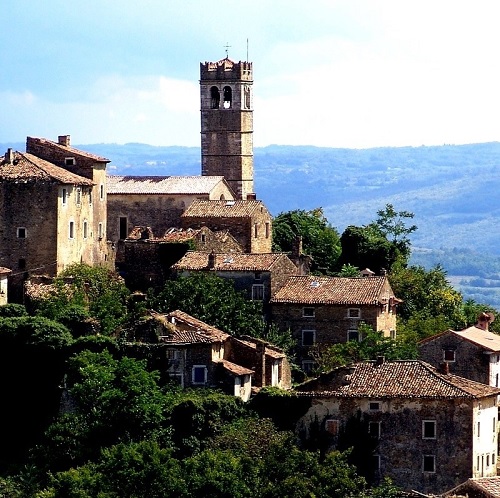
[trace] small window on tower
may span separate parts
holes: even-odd
[[[211,97],[211,108],[214,109],[218,109],[220,104],[220,93],[217,87],[213,86],[210,91]]]
[[[231,108],[232,104],[232,91],[231,87],[227,86],[225,86],[223,90],[224,104],[224,108],[226,109]]]

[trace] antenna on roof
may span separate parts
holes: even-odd
[[[232,47],[228,44],[228,43],[227,41],[225,46],[224,46],[226,54],[226,60],[228,57],[228,49]]]
[[[248,63],[249,59],[249,41],[248,36],[246,42],[247,48],[247,55],[246,60]]]

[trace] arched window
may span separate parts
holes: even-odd
[[[225,86],[223,90],[224,104],[224,108],[231,108],[232,102],[232,91],[231,87],[227,86]]]
[[[244,104],[246,109],[250,109],[251,104],[250,95],[250,88],[247,86],[245,86],[244,91]]]
[[[217,87],[213,86],[210,91],[211,95],[211,108],[213,109],[217,109],[219,108],[220,100],[220,93]]]

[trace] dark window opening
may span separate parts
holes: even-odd
[[[119,220],[119,234],[120,232],[119,238],[123,240],[127,238],[128,234],[128,224],[127,217],[120,217]]]
[[[224,108],[231,108],[232,102],[232,91],[231,87],[227,86],[225,86],[223,90],[224,104]]]
[[[423,458],[423,471],[426,472],[435,472],[435,459],[434,455],[424,455]]]
[[[17,234],[18,238],[26,238],[26,228],[22,227],[19,227],[17,230]]]
[[[19,259],[18,264],[19,269],[22,270],[26,269],[26,261],[23,257],[22,259]]]
[[[211,87],[210,94],[211,92],[211,108],[214,109],[218,109],[220,104],[220,93],[217,87],[213,86],[215,87]]]

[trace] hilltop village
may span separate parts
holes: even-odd
[[[53,292],[54,278],[75,263],[117,271],[139,304],[150,289],[161,289],[169,281],[201,275],[216,275],[247,295],[250,301],[261,303],[264,322],[290,334],[295,343],[296,361],[303,382],[294,382],[290,361],[285,350],[260,337],[233,334],[176,308],[163,312],[151,309],[119,338],[132,351],[146,344],[161,352],[160,374],[184,388],[216,388],[247,403],[267,388],[280,389],[292,395],[299,410],[293,428],[302,445],[320,448],[323,453],[356,446],[364,435],[364,448],[375,486],[389,476],[396,486],[408,492],[439,494],[443,496],[499,496],[497,478],[500,354],[500,337],[489,330],[494,316],[482,313],[476,324],[459,331],[441,331],[419,343],[419,359],[389,360],[383,356],[318,373],[313,352],[316,346],[362,341],[362,328],[367,325],[390,341],[397,338],[397,313],[401,300],[393,291],[386,272],[362,268],[358,276],[322,276],[311,273],[311,258],[304,254],[299,236],[290,252],[272,252],[273,218],[253,187],[253,63],[225,59],[200,64],[201,143],[201,176],[112,176],[105,171],[110,160],[72,147],[69,134],[54,139],[27,137],[25,153],[9,149],[0,161],[0,304],[28,303],[41,294]],[[71,399],[65,399],[61,406],[71,406]]]

